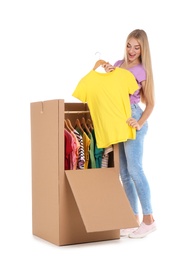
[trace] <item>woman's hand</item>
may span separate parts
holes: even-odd
[[[128,124],[128,125],[134,128],[136,128],[136,130],[140,130],[141,128],[141,127],[136,119],[132,118],[130,118],[126,121]]]
[[[107,62],[108,63],[103,64],[102,66],[105,70],[107,72],[111,72],[116,68],[114,66]]]

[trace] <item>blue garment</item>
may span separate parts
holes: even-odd
[[[150,188],[142,166],[143,153],[143,149],[144,139],[148,129],[148,122],[145,122],[141,129],[136,132],[136,140],[129,140],[125,142],[119,143],[119,147],[120,173],[122,182],[127,196],[129,200],[131,206],[135,215],[139,214],[138,202],[140,201],[143,215],[148,215],[153,213],[152,210],[151,201]],[[131,105],[132,111],[132,117],[138,120],[141,116],[143,112],[141,108],[140,108],[138,104]]]

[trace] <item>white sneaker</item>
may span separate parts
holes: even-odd
[[[156,230],[156,223],[155,220],[152,224],[148,225],[146,225],[143,221],[140,226],[137,230],[133,232],[128,235],[129,238],[142,238],[146,236],[152,232]]]
[[[136,230],[138,229],[136,228],[129,228],[125,229],[121,229],[120,232],[120,237],[129,237],[127,236]]]

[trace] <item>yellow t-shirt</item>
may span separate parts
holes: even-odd
[[[107,73],[103,73],[92,70],[80,80],[74,91],[72,95],[84,103],[87,103],[89,108],[95,131],[96,140],[98,148],[105,148],[111,145],[119,142],[123,142],[129,139],[136,139],[136,132],[135,128],[131,128],[126,122],[127,119],[131,117],[131,109],[129,95],[134,93],[138,89],[138,85],[133,74],[129,71],[121,68],[115,68],[115,70],[111,72]]]

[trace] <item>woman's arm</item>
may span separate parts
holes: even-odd
[[[142,88],[145,98],[146,101],[145,108],[140,119],[137,122],[137,120],[133,118],[129,118],[127,121],[128,124],[133,127],[137,129],[138,130],[140,130],[144,124],[151,114],[153,110],[154,106],[150,101],[149,103],[149,100],[146,95],[144,91],[145,83],[145,81],[144,81],[140,84],[142,84]]]

